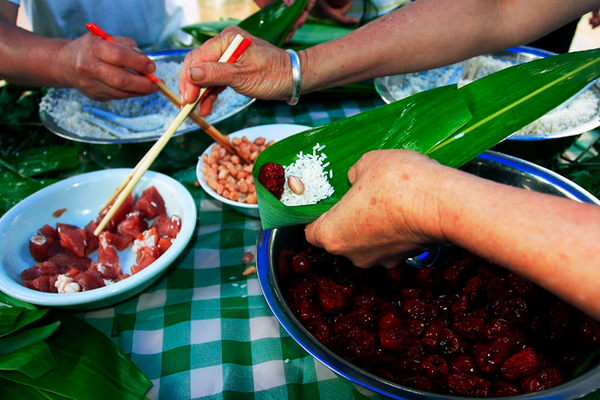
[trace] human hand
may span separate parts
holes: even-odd
[[[382,265],[389,268],[397,266],[406,258],[419,254],[432,244],[446,242],[440,226],[440,212],[437,201],[441,180],[445,175],[452,174],[455,170],[443,166],[426,156],[416,152],[405,150],[379,150],[367,153],[349,170],[348,175],[352,187],[337,204],[306,228],[306,239],[313,245],[324,248],[332,254],[341,255],[349,259],[358,267],[369,267],[375,265]]]
[[[314,7],[315,13],[319,18],[328,19],[343,25],[355,25],[359,23],[359,19],[357,18],[345,16],[345,14],[350,8],[352,4],[352,0],[318,0]]]
[[[103,101],[148,95],[158,90],[157,85],[144,75],[155,71],[155,63],[138,50],[134,40],[124,37],[113,37],[115,42],[106,41],[91,34],[86,34],[75,40],[70,41],[63,45],[57,57],[61,76],[59,80],[63,81],[67,87],[74,87],[86,96],[94,100]]]
[[[210,112],[218,94],[226,87],[230,86],[237,92],[249,97],[263,99],[288,99],[292,91],[292,70],[290,56],[283,50],[237,27],[228,27],[217,36],[207,41],[202,45],[188,53],[184,62],[179,83],[179,89],[184,105],[196,101],[201,87],[214,87],[200,104],[199,114],[205,117]],[[217,62],[237,33],[253,41],[235,63],[221,63]]]

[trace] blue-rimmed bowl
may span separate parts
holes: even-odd
[[[461,397],[427,392],[403,386],[374,375],[355,366],[329,350],[310,333],[296,317],[287,304],[278,273],[278,257],[284,250],[301,251],[306,249],[303,226],[260,231],[257,247],[257,264],[259,281],[266,300],[279,322],[301,347],[334,372],[354,384],[371,393],[397,399],[440,399],[451,400],[468,399]],[[462,169],[477,176],[513,186],[564,197],[577,201],[600,205],[600,201],[580,187],[559,175],[529,162],[504,154],[488,151],[467,164]],[[575,399],[591,393],[600,388],[600,366],[596,365],[577,378],[552,388],[529,394],[495,399],[513,400],[554,399]]]
[[[22,271],[36,264],[29,250],[29,239],[46,224],[56,228],[57,222],[83,227],[91,220],[97,218],[98,212],[114,191],[131,173],[131,169],[109,169],[75,176],[53,184],[35,193],[18,203],[0,218],[0,290],[10,296],[35,305],[74,309],[88,309],[108,306],[136,295],[156,281],[185,249],[195,230],[197,211],[193,197],[182,184],[170,177],[153,171],[147,171],[132,192],[135,198],[150,186],[155,186],[164,200],[168,216],[177,215],[181,220],[181,230],[168,250],[152,264],[135,274],[116,283],[91,290],[64,294],[40,292],[23,286],[20,275]],[[119,253],[119,263],[124,273],[130,273],[130,267],[136,263],[136,254],[126,249]],[[88,257],[97,262],[97,250]]]

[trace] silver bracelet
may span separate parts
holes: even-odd
[[[293,106],[297,104],[299,100],[302,78],[301,73],[300,60],[298,55],[295,50],[290,49],[285,50],[289,53],[292,65],[292,71],[293,83],[291,99],[286,102],[291,106]]]

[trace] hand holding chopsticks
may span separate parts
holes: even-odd
[[[189,116],[194,122],[218,143],[230,153],[236,155],[249,164],[251,162],[237,150],[231,143],[227,137],[222,134],[212,125],[205,120],[205,119],[192,112]],[[144,75],[147,77],[158,86],[160,93],[164,95],[167,99],[179,109],[181,109],[181,102],[179,96],[172,91],[165,83],[152,73],[146,74]],[[102,39],[113,42],[115,41],[110,36],[94,23],[89,23],[85,26],[91,33],[102,38]],[[236,60],[225,60],[228,62],[232,62]]]
[[[193,103],[187,104],[183,107],[171,125],[138,164],[127,178],[119,187],[113,196],[105,206],[103,210],[112,203],[112,206],[108,211],[94,232],[97,237],[106,225],[112,218],[116,212],[164,147],[178,128],[192,111],[208,89],[202,88],[198,97]],[[249,38],[244,39],[241,35],[237,35],[233,40],[219,60],[219,62],[234,62],[247,47],[251,42]],[[113,204],[111,200],[115,197],[117,197]]]

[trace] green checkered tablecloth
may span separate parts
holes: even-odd
[[[232,210],[224,208],[195,185],[195,165],[173,175],[192,193],[198,208],[196,233],[183,253],[160,280],[140,294],[116,306],[76,314],[112,339],[154,383],[147,395],[150,399],[352,399],[365,398],[351,384],[335,375],[300,348],[279,324],[263,298],[256,275],[243,277],[245,266],[240,260],[246,251],[255,252],[260,225],[258,220],[246,217]],[[384,104],[378,99],[368,98],[354,101],[303,102],[292,108],[281,102],[257,102],[249,108],[246,126],[280,123],[292,123],[317,126]]]

